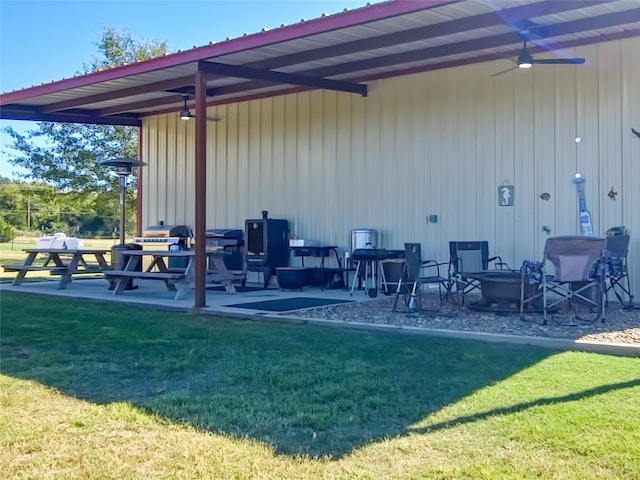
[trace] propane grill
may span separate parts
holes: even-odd
[[[156,225],[150,226],[145,229],[142,236],[133,238],[133,243],[142,247],[143,250],[164,250],[177,247],[180,250],[187,250],[191,248],[190,241],[192,237],[192,231],[187,225],[165,225],[164,222],[160,222]],[[169,269],[177,269],[186,267],[188,259],[182,257],[180,258],[169,258]],[[144,269],[148,268],[150,260],[146,258],[143,259]]]
[[[165,225],[162,221],[158,225],[150,226],[143,231],[141,237],[134,237],[134,243],[145,246],[154,246],[158,247],[174,245],[179,245],[183,249],[188,248],[187,242],[192,235],[190,228],[185,225]]]

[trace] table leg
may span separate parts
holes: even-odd
[[[61,274],[60,283],[59,281],[58,289],[65,289],[72,280],[71,273],[77,270],[79,264],[82,259],[82,253],[74,253],[71,260],[68,265],[65,272]],[[58,264],[57,260],[55,264]]]
[[[16,286],[21,284],[27,272],[27,270],[21,270],[17,273],[16,277],[12,283],[12,285]],[[33,252],[29,252],[25,260],[23,265],[26,266],[31,266],[37,256],[37,253]]]
[[[356,265],[356,269],[355,271],[353,283],[351,289],[350,294],[352,297],[355,287],[356,283],[362,262],[363,261],[358,261]],[[365,265],[365,280],[366,278],[366,263]]]
[[[216,269],[219,274],[222,275],[223,279],[220,283],[224,285],[226,293],[237,293],[232,279],[224,279],[225,276],[231,276],[231,273],[227,269],[223,258],[219,256],[214,256],[213,261]]]

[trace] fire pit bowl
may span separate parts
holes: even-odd
[[[519,311],[521,295],[521,273],[516,270],[491,270],[470,274],[469,277],[480,282],[480,287],[482,295],[482,300],[469,305],[471,309],[502,312],[515,312]],[[526,300],[534,296],[537,292],[537,285],[525,283],[524,288],[524,299]],[[542,308],[541,298],[539,302],[534,301],[527,305],[528,310]]]
[[[279,285],[282,290],[288,289],[293,290],[302,290],[305,283],[305,272],[303,268],[289,267],[276,267],[277,279]]]

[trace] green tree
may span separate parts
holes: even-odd
[[[119,185],[118,180],[109,167],[104,167],[101,162],[108,159],[125,157],[130,158],[136,157],[139,130],[135,127],[44,122],[38,122],[36,128],[21,134],[6,126],[4,130],[12,139],[10,147],[16,152],[8,154],[8,162],[27,171],[21,178],[45,183],[62,192],[98,196],[98,199],[111,206],[116,199],[116,213],[104,219],[114,225],[103,225],[108,231],[119,225],[117,212]],[[84,74],[164,55],[169,52],[165,41],[138,41],[128,32],[119,32],[112,28],[106,28],[97,44],[98,55],[93,57],[92,63],[83,65]],[[135,194],[134,189],[128,189],[127,210],[129,214],[127,225],[133,225]],[[66,224],[65,220],[76,218],[72,215],[66,217],[59,213],[57,222],[51,219],[43,220],[43,226],[58,223]],[[67,211],[62,209],[62,205],[58,205],[58,212]],[[94,205],[101,203],[94,198]],[[133,176],[129,182],[135,184]],[[89,204],[82,199],[85,206]]]
[[[26,213],[23,208],[25,201],[23,192],[20,188],[19,184],[3,177],[0,177],[0,219],[20,230],[26,228]]]
[[[15,238],[16,232],[14,228],[1,217],[0,218],[0,243],[9,242]]]

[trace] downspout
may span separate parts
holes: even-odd
[[[142,169],[138,168],[136,179],[136,236],[140,237],[142,234],[142,207],[143,205],[142,200],[143,186]],[[138,141],[137,156],[139,161],[144,161],[142,157],[142,141],[143,131],[142,127],[138,127]]]

